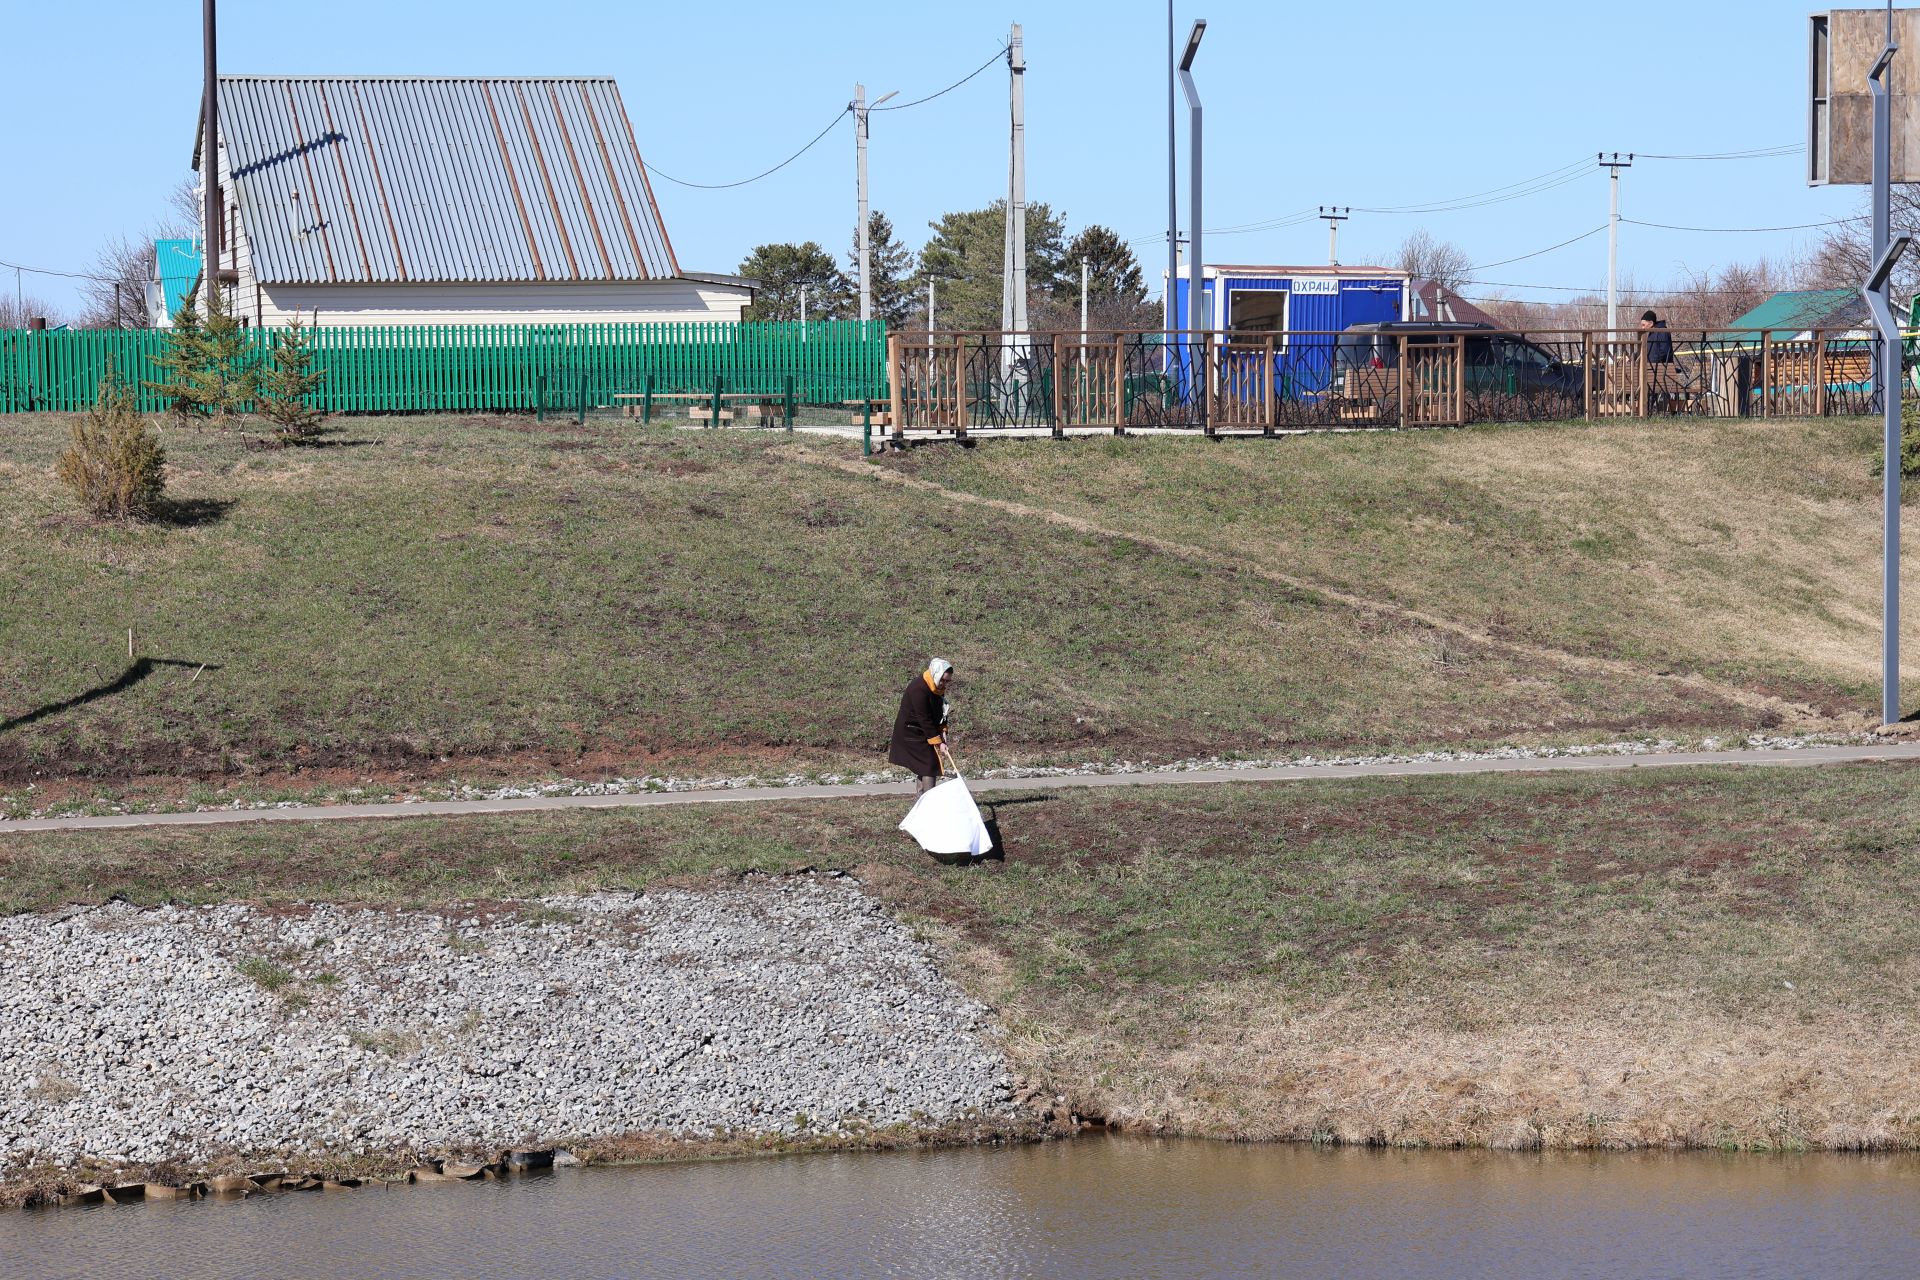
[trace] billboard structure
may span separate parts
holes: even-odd
[[[1887,42],[1887,9],[1847,9],[1812,14],[1809,19],[1809,99],[1807,155],[1809,185],[1869,185],[1873,180],[1873,113],[1869,77]],[[1891,126],[1890,140],[1891,182],[1920,182],[1920,78],[1913,58],[1897,55],[1887,70]],[[1893,42],[1904,50],[1920,50],[1920,9],[1894,9]]]
[[[1860,290],[1872,313],[1879,340],[1876,395],[1883,413],[1882,723],[1892,725],[1900,721],[1900,586],[1901,470],[1904,450],[1901,390],[1906,381],[1900,329],[1892,308],[1891,271],[1910,243],[1910,235],[1892,233],[1890,185],[1914,180],[1920,161],[1920,140],[1916,140],[1913,53],[1898,57],[1903,40],[1910,49],[1920,47],[1920,13],[1894,9],[1890,0],[1881,10],[1838,10],[1810,17],[1809,183],[1871,184],[1873,266]]]

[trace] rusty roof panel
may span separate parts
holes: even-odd
[[[610,78],[277,77],[223,76],[220,83],[221,131],[257,274],[264,283],[527,281],[543,280],[626,281],[673,277],[678,270],[617,87]]]

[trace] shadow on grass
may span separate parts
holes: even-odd
[[[150,523],[177,528],[196,528],[214,524],[222,519],[235,503],[228,499],[197,499],[163,499],[152,515]]]
[[[1000,821],[1000,810],[1026,804],[1044,803],[1058,798],[1049,794],[1042,794],[982,804],[982,820],[991,842],[988,852],[976,858],[964,853],[950,855],[942,854],[929,854],[933,860],[944,865],[959,866],[976,865],[986,862],[1005,862],[1007,858],[1007,844]]]
[[[15,717],[0,722],[0,734],[128,690],[147,678],[159,667],[174,667],[198,670],[204,665],[206,670],[220,670],[217,665],[170,659],[143,657],[129,664],[116,678],[58,702],[50,703]]]

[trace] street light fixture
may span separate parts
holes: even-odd
[[[1197,19],[1193,24],[1178,68],[1183,92],[1189,107],[1190,131],[1190,236],[1188,329],[1192,330],[1204,327],[1198,321],[1202,314],[1202,201],[1203,179],[1202,130],[1202,105],[1190,70],[1207,26],[1206,19]]]
[[[1178,69],[1183,92],[1189,107],[1190,129],[1190,236],[1188,327],[1189,332],[1212,327],[1201,322],[1203,303],[1203,225],[1202,194],[1203,188],[1202,105],[1190,70],[1207,26],[1206,19],[1197,19],[1193,24]],[[1205,426],[1205,396],[1197,396],[1202,425]],[[1202,369],[1201,377],[1210,378],[1210,370]]]

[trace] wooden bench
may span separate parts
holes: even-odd
[[[850,425],[859,426],[870,424],[877,427],[891,425],[890,401],[875,399],[851,399],[842,401],[843,406],[850,410]]]
[[[1369,423],[1382,421],[1385,417],[1385,405],[1398,396],[1398,368],[1363,367],[1347,369],[1341,374],[1341,393],[1329,397],[1336,419],[1343,422]]]
[[[640,417],[645,414],[649,397],[652,402],[689,402],[688,415],[691,419],[705,421],[712,419],[713,393],[665,392],[626,392],[616,393],[612,397],[627,418]],[[781,416],[781,409],[774,399],[758,393],[722,393],[720,397],[724,405],[732,404],[730,408],[722,407],[720,421],[732,421],[736,416],[761,421],[772,420]]]
[[[773,420],[780,417],[780,409],[768,399],[720,408],[719,415],[720,421],[730,421],[737,417],[757,421]],[[712,419],[714,411],[709,397],[707,403],[689,405],[688,414],[690,419],[705,421]]]

